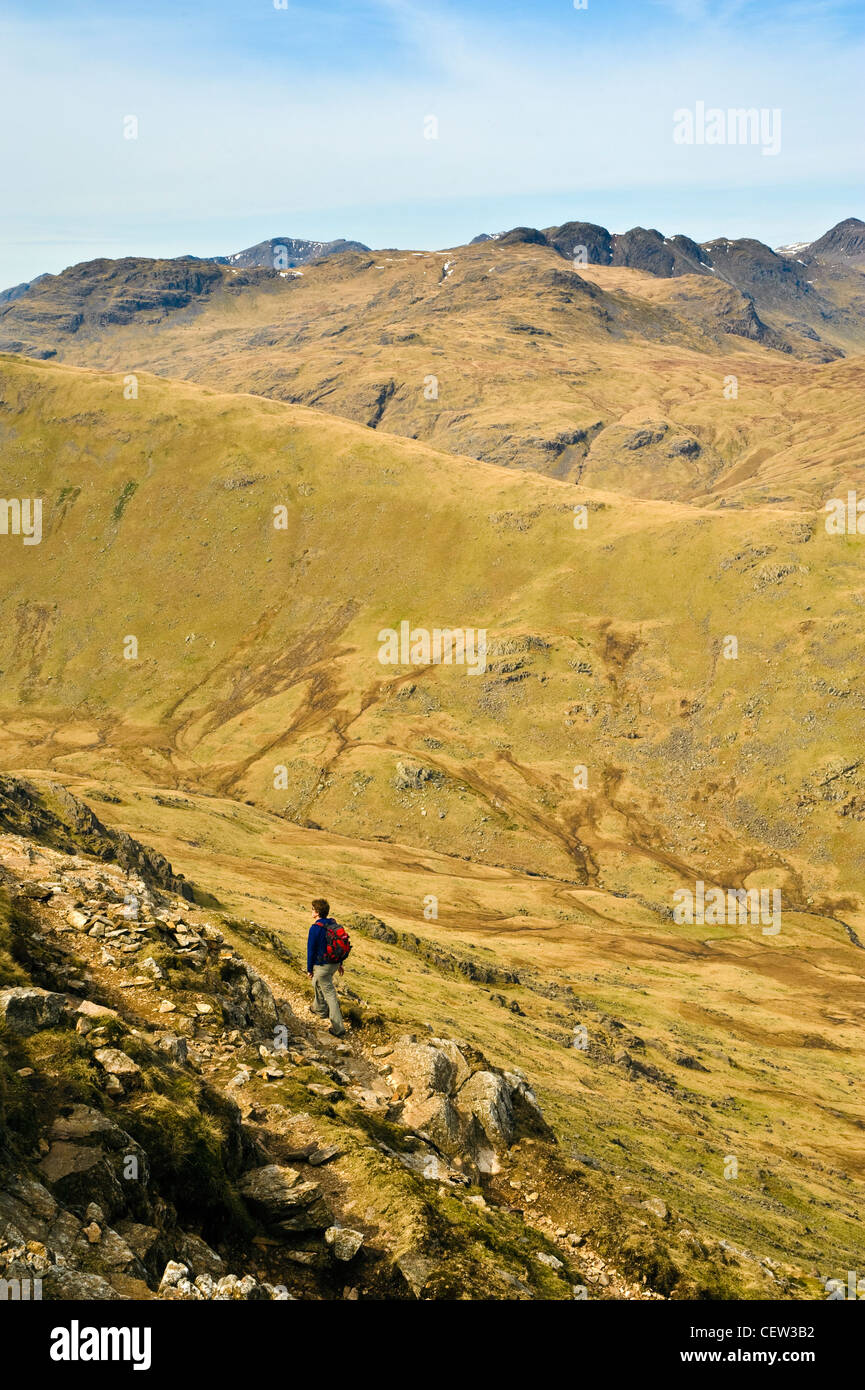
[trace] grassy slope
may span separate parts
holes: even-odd
[[[862,706],[855,622],[838,617],[838,597],[853,615],[863,599],[857,537],[829,537],[814,515],[764,510],[703,512],[678,504],[629,501],[453,458],[305,410],[145,379],[140,400],[126,402],[117,378],[7,360],[3,375],[13,492],[46,498],[45,539],[37,548],[4,538],[8,578],[1,650],[6,763],[41,762],[69,772],[125,767],[132,776],[206,787],[351,835],[395,835],[481,860],[617,886],[669,905],[673,888],[696,877],[783,886],[790,907],[810,903],[857,921],[863,778],[855,751]],[[474,626],[490,631],[489,670],[472,678],[462,668],[381,666],[377,632],[404,619],[422,626]],[[396,789],[396,762],[407,759],[440,775],[424,792]],[[571,507],[576,495],[591,505],[587,531],[573,529]],[[587,792],[571,785],[576,763],[590,769]],[[288,507],[288,530],[273,529],[273,504]],[[126,635],[139,639],[138,661],[122,659]],[[738,638],[738,660],[721,655],[728,634]],[[277,767],[288,768],[288,789],[275,787]]]
[[[305,269],[301,276],[215,293],[153,326],[147,314],[130,325],[45,337],[70,361],[126,373],[144,371],[193,379],[220,390],[247,391],[306,404],[458,452],[642,496],[748,503],[781,496],[795,505],[820,505],[863,464],[859,425],[863,367],[855,360],[825,364],[798,359],[723,331],[741,317],[748,301],[712,277],[688,276],[665,281],[634,270],[590,266],[579,276],[550,248],[492,243],[447,253],[344,255]],[[669,427],[662,441],[635,451],[623,450],[623,441],[638,425],[661,421]],[[684,435],[702,446],[698,457],[670,451]],[[732,375],[739,381],[738,399],[725,399],[723,382]],[[437,399],[424,395],[432,375],[437,379]]]

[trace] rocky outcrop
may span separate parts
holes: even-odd
[[[535,244],[540,245],[548,245],[547,238],[543,232],[536,228],[524,227],[516,227],[496,238],[500,245]]]
[[[97,334],[106,327],[136,323],[156,325],[172,313],[202,301],[220,289],[236,290],[238,278],[214,263],[190,256],[169,260],[129,257],[113,260],[101,258],[69,267],[58,275],[42,275],[0,306],[0,348],[11,352],[14,340],[35,346],[41,357],[57,351],[72,336]],[[267,275],[265,271],[251,271],[246,274]]]
[[[434,1148],[455,1161],[455,1166],[485,1174],[499,1172],[502,1157],[520,1134],[531,1133],[552,1137],[536,1098],[523,1075],[517,1072],[503,1072],[490,1066],[473,1048],[462,1048],[452,1039],[435,1038],[420,1042],[415,1035],[403,1035],[388,1056],[389,1078],[401,1107],[400,1121],[428,1139]]]
[[[520,973],[512,969],[449,952],[414,934],[391,928],[380,919],[370,914],[348,914],[344,922],[350,929],[402,948],[421,957],[443,973],[460,975],[479,983],[498,986],[519,984],[523,982]]]
[[[664,278],[688,274],[699,274],[708,269],[699,246],[686,237],[680,236],[665,238],[658,230],[636,227],[612,238],[612,264],[636,269]]]
[[[394,785],[397,790],[403,791],[410,790],[437,789],[445,784],[445,774],[439,770],[422,765],[398,760],[396,766],[396,773],[394,779]]]
[[[610,232],[605,228],[596,224],[578,221],[571,221],[557,227],[546,229],[546,234],[550,243],[567,259],[585,260],[588,264],[610,264],[612,259],[612,240]]]
[[[124,868],[136,872],[149,883],[192,899],[192,887],[182,876],[175,874],[167,860],[157,851],[142,845],[125,832],[105,827],[89,806],[58,784],[50,783],[38,786],[24,779],[0,775],[0,829],[23,835],[70,854],[85,853],[107,861],[115,861]]]

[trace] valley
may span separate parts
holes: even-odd
[[[341,1108],[314,1110],[316,1139],[376,1148],[382,1203],[363,1235],[376,1251],[363,1297],[459,1297],[435,1260],[420,1278],[395,1227],[377,1239],[402,1202],[468,1253],[464,1221],[504,1223],[464,1260],[465,1296],[671,1298],[821,1298],[821,1282],[862,1266],[865,771],[860,637],[865,591],[855,497],[865,494],[861,417],[865,328],[856,225],[785,257],[751,242],[694,242],[576,224],[513,232],[442,252],[300,251],[287,278],[262,263],[275,241],[217,260],[89,262],[0,301],[0,445],[3,455],[0,623],[0,825],[9,909],[32,892],[61,957],[73,948],[47,888],[69,912],[89,854],[114,864],[120,831],[171,864],[173,897],[146,923],[149,941],[212,924],[283,1005],[300,1054],[317,1051],[305,1019],[303,953],[312,897],[324,891],[356,942],[345,981],[355,1085],[371,1084],[378,1048],[424,1047],[426,1034],[472,1059],[469,1075],[525,1075],[544,1118],[461,1182],[446,1122],[388,1082],[386,1119],[418,1153],[391,1189],[394,1138]],[[233,1047],[266,1048],[260,1018],[230,1041],[232,1000],[197,945],[211,1013],[223,1004],[223,1033],[196,1017],[192,979],[152,976],[146,1009],[119,1009],[125,983],[83,938],[81,960],[46,962],[18,933],[0,989],[40,988],[109,1006],[148,1080],[117,1107],[145,1111],[166,1080],[131,1028],[159,1049],[158,995],[171,988],[203,1076],[227,1086]],[[273,1154],[312,1083],[265,1068],[236,1123]],[[292,1297],[343,1297],[317,1244]],[[158,1261],[129,1256],[136,1297],[165,1296]],[[563,1265],[521,1274],[521,1230]],[[39,1092],[82,1105],[77,1065]],[[253,1149],[217,1182],[230,1207]],[[289,1278],[280,1246],[267,1246],[271,1289]],[[107,1104],[101,1072],[87,1070],[87,1095]],[[58,1116],[38,1102],[42,1138]],[[170,1083],[187,1095],[182,1062]]]

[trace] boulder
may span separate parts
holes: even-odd
[[[457,1096],[457,1104],[460,1110],[474,1118],[491,1148],[496,1151],[504,1150],[513,1142],[515,1126],[509,1088],[502,1075],[488,1071],[480,1071],[474,1073],[461,1087]]]
[[[96,1049],[94,1057],[109,1075],[115,1077],[125,1091],[135,1089],[141,1084],[142,1078],[141,1069],[127,1054],[118,1049],[109,1047]]]
[[[334,1101],[340,1099],[343,1093],[336,1087],[318,1083],[307,1083],[307,1088],[312,1094],[325,1101]]]
[[[86,1250],[86,1240],[81,1222],[69,1211],[61,1209],[57,1213],[45,1236],[45,1243],[54,1253],[54,1257],[61,1263],[77,1263],[78,1259]]]
[[[149,1172],[146,1154],[132,1137],[101,1112],[84,1105],[74,1105],[55,1118],[51,1132],[52,1144],[39,1165],[39,1173],[60,1201],[85,1210],[90,1203],[97,1202],[109,1219],[128,1206],[146,1206]],[[130,1160],[134,1160],[134,1169],[130,1168]]]
[[[256,1027],[270,1031],[278,1021],[278,1013],[272,993],[266,982],[253,968],[238,958],[222,960],[220,973],[224,989],[221,1002],[224,1023],[227,1028],[239,1028]]]
[[[176,1261],[169,1261],[166,1265],[159,1285],[158,1296],[162,1296],[170,1290],[178,1288],[181,1284],[189,1282],[189,1270],[186,1265]]]
[[[176,1063],[185,1064],[188,1060],[188,1044],[186,1039],[171,1033],[160,1034],[157,1045],[160,1051]]]
[[[249,1204],[268,1220],[278,1221],[291,1217],[299,1210],[311,1206],[321,1194],[318,1183],[302,1181],[296,1169],[277,1164],[269,1164],[246,1173],[239,1183],[239,1189]]]
[[[433,1037],[430,1041],[438,1050],[444,1052],[454,1065],[453,1089],[459,1089],[471,1074],[471,1068],[456,1042],[452,1039]]]
[[[411,1099],[404,1105],[401,1117],[402,1124],[427,1136],[436,1147],[449,1154],[455,1154],[465,1148],[467,1131],[466,1123],[449,1096],[435,1094],[418,1101]]]
[[[0,990],[0,1019],[11,1032],[21,1036],[28,1036],[40,1030],[55,1027],[60,1023],[64,1016],[66,1001],[63,995],[35,987],[13,987]]]
[[[48,1152],[38,1165],[40,1173],[60,1200],[71,1205],[83,1206],[93,1198],[97,1198],[104,1209],[112,1213],[123,1209],[125,1196],[110,1158],[101,1147],[60,1141],[52,1144]]]
[[[300,1233],[322,1231],[331,1225],[333,1219],[329,1206],[323,1197],[319,1197],[310,1205],[299,1209],[292,1215],[282,1220],[277,1223],[279,1230],[288,1235]]]
[[[420,1099],[432,1093],[451,1094],[457,1069],[454,1059],[440,1048],[429,1044],[415,1042],[402,1037],[394,1048],[390,1060],[391,1074],[395,1082],[408,1084]]]
[[[564,1262],[550,1253],[542,1251],[535,1252],[535,1260],[547,1266],[552,1269],[556,1270],[560,1270],[564,1268]]]
[[[57,1140],[92,1142],[112,1141],[116,1142],[128,1137],[111,1118],[95,1108],[81,1104],[69,1106],[54,1119],[51,1130],[52,1137]]]
[[[9,1182],[8,1187],[11,1194],[22,1202],[38,1217],[44,1220],[51,1220],[57,1211],[57,1203],[48,1190],[39,1182],[24,1175],[18,1175]]]
[[[176,1247],[181,1260],[188,1266],[196,1280],[198,1276],[210,1276],[221,1277],[225,1272],[225,1265],[221,1258],[203,1239],[192,1233],[181,1233]]]
[[[45,1222],[31,1209],[24,1202],[20,1201],[10,1193],[0,1191],[0,1241],[8,1241],[11,1245],[23,1244],[27,1241],[42,1240],[45,1233]]]
[[[397,761],[393,786],[398,790],[421,790],[425,788],[438,789],[444,785],[446,778],[443,772],[423,765],[405,762]]]
[[[359,1252],[364,1240],[363,1233],[353,1229],[337,1226],[331,1226],[325,1232],[325,1242],[330,1248],[335,1258],[342,1262],[348,1262]]]
[[[529,1136],[551,1140],[555,1138],[553,1131],[545,1119],[535,1093],[522,1075],[509,1072],[504,1075],[509,1087],[510,1102],[513,1112],[515,1132],[518,1137]]]
[[[95,1272],[109,1275],[113,1272],[118,1272],[144,1279],[146,1275],[145,1267],[122,1237],[110,1227],[102,1230],[93,1222],[89,1227],[84,1228],[84,1234],[93,1247],[90,1257],[91,1269],[95,1267]]]
[[[98,1004],[88,999],[83,999],[77,1006],[76,1013],[85,1017],[96,1019],[119,1018],[117,1011],[109,1007]]]
[[[125,1221],[118,1224],[118,1232],[135,1255],[145,1264],[149,1262],[162,1236],[162,1232],[158,1227],[130,1221]],[[166,1263],[162,1261],[161,1268]]]
[[[321,1166],[331,1161],[340,1155],[341,1151],[337,1145],[329,1145],[322,1148],[314,1148],[307,1154],[307,1160],[311,1166]]]

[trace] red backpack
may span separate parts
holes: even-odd
[[[337,964],[342,963],[348,956],[352,948],[350,939],[346,930],[338,924],[326,924],[327,941],[325,952],[328,963]]]

